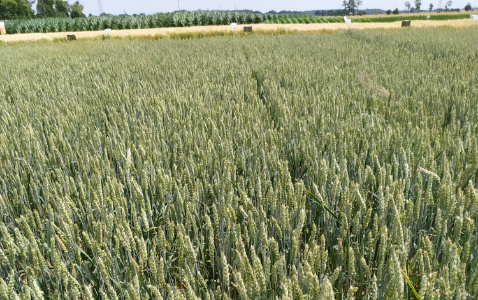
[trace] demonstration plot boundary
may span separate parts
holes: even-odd
[[[279,30],[304,32],[311,31],[321,31],[355,29],[392,29],[401,27],[401,21],[386,23],[353,23],[353,19],[351,24],[339,23],[300,24],[257,24],[241,25],[236,28],[232,28],[228,25],[218,26],[205,26],[183,27],[140,29],[112,30],[109,36],[113,38],[128,37],[155,36],[166,36],[177,34],[205,32],[205,33],[226,31],[229,32],[238,32],[242,30],[243,26],[252,26],[254,30],[265,31],[270,31]],[[90,38],[98,38],[106,35],[104,31],[84,31],[80,32],[35,33],[6,35],[1,38],[7,42],[44,40],[66,39],[67,35],[75,35],[77,39]],[[478,26],[477,22],[470,19],[465,20],[456,20],[434,21],[430,20],[424,21],[412,21],[411,27],[437,27],[442,26],[461,27]]]

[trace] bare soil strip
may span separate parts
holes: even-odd
[[[251,24],[253,30],[268,31],[280,30],[293,31],[323,31],[351,29],[380,29],[401,28],[401,21],[386,23],[353,23],[348,25],[343,23],[296,24]],[[233,29],[227,25],[222,26],[205,26],[185,27],[142,29],[118,30],[114,30],[110,33],[112,37],[145,36],[151,36],[160,35],[167,36],[173,34],[196,32],[225,31],[232,31]],[[75,34],[77,39],[88,38],[96,38],[105,35],[104,31],[86,31],[82,32],[67,32],[17,34],[1,36],[1,40],[12,41],[51,40],[58,38],[65,38],[69,34]],[[462,20],[446,20],[442,21],[424,20],[420,20],[412,21],[411,27],[435,27],[444,26],[461,27],[478,26],[478,22],[468,19]],[[244,25],[240,25],[234,30],[240,31]]]

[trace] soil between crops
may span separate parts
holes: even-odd
[[[348,25],[343,23],[296,24],[251,24],[253,30],[268,31],[278,30],[295,31],[325,31],[345,29],[380,29],[401,28],[401,21],[386,23],[353,23]],[[222,26],[205,26],[164,28],[140,29],[112,30],[111,37],[144,36],[151,36],[160,35],[167,36],[173,34],[193,32],[228,31],[232,31],[231,26],[226,25]],[[67,32],[45,33],[13,34],[0,37],[8,41],[18,41],[39,40],[43,39],[52,40],[56,38],[65,38],[69,34],[75,34],[77,39],[86,38],[93,38],[105,35],[104,31],[85,31],[83,32]],[[478,26],[478,22],[470,19],[463,19],[461,20],[446,20],[442,21],[424,20],[415,20],[411,22],[411,27],[431,27],[448,26],[459,27]],[[244,25],[238,25],[235,31],[240,31]]]

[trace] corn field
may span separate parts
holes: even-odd
[[[321,18],[313,16],[298,15],[294,14],[254,13],[250,13],[234,11],[181,11],[172,13],[160,13],[152,15],[144,15],[130,16],[126,15],[114,16],[104,16],[84,18],[53,18],[22,20],[11,20],[5,21],[6,30],[8,34],[25,33],[42,33],[55,32],[78,31],[91,31],[109,29],[117,30],[124,29],[140,29],[151,28],[174,27],[200,26],[211,25],[228,25],[232,23],[244,24],[265,23],[301,23],[305,24],[314,23],[334,23],[343,22],[343,18]]]
[[[478,299],[478,72],[477,30],[471,27],[464,29],[445,28],[363,31],[349,30],[326,34],[252,35],[183,40],[85,40],[72,43],[28,43],[1,45],[0,104],[0,299]]]

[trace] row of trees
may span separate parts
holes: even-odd
[[[394,15],[398,15],[399,13],[399,12],[398,8],[394,8],[396,9],[392,11],[393,10],[388,10],[386,11],[387,15],[394,14]]]
[[[415,0],[415,7],[417,11],[420,11],[420,8],[422,4],[421,0]],[[448,11],[452,5],[452,0],[450,0],[445,3],[445,11]],[[471,3],[468,3],[465,7],[465,11],[471,11],[472,9]],[[411,5],[409,1],[405,2],[405,6],[408,11],[410,11],[411,7]],[[435,6],[431,3],[430,2],[429,9],[431,12]]]
[[[84,17],[83,9],[84,7],[77,1],[71,4],[64,0],[39,0],[35,1],[25,0],[0,0],[0,19],[29,19],[37,17],[43,18],[50,17],[72,17],[70,18]],[[32,9],[36,1],[36,12]]]
[[[83,6],[77,1],[70,5],[68,1],[62,0],[38,0],[36,7],[37,15],[43,17],[69,17],[73,18],[82,17],[86,17],[83,13]]]
[[[342,16],[350,14],[350,10],[346,9],[341,8],[343,9],[327,10],[318,10],[313,13],[315,14],[313,15],[322,17],[329,16]],[[355,15],[364,15],[368,14],[367,10],[358,10],[358,9],[355,11]]]
[[[415,7],[417,11],[421,11],[420,10],[422,4],[421,0],[415,0]],[[450,0],[446,2],[445,7],[447,11],[449,6],[450,7],[452,4],[452,0]],[[410,10],[411,5],[409,1],[405,2],[405,6],[409,12]],[[432,11],[434,6],[432,3],[430,3],[429,8],[430,11]]]
[[[342,6],[344,7],[344,11],[348,14],[353,15],[355,15],[358,8],[362,3],[362,0],[343,0]],[[415,0],[415,3],[414,1],[416,11],[420,11],[420,9],[422,5],[422,1],[420,0]],[[453,3],[452,0],[448,0],[445,4],[445,11],[448,11]],[[411,3],[408,1],[406,1],[405,4],[406,9],[410,12],[411,10]],[[387,11],[387,14],[399,14],[399,11],[397,7],[393,12],[390,10]],[[465,7],[465,11],[470,11],[473,9],[470,2]],[[434,5],[430,2],[429,9],[431,11],[433,11]]]

